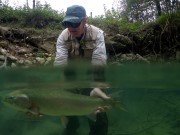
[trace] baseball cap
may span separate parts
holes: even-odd
[[[69,7],[68,6],[64,19],[63,20],[63,24],[65,22],[76,23],[80,23],[83,18],[86,17],[86,12],[85,8],[79,5],[74,5]]]

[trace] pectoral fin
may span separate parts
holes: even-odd
[[[44,116],[42,115],[44,114],[40,113],[40,111],[39,107],[34,104],[31,104],[31,105],[28,109],[26,113],[29,117],[33,117],[36,118]]]
[[[92,113],[87,116],[88,118],[89,119],[93,121],[94,122],[96,122],[97,118],[97,114],[93,112],[94,113]]]
[[[62,116],[60,117],[61,121],[63,127],[66,128],[69,121],[67,117],[66,116]]]

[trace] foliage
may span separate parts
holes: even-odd
[[[91,24],[95,25],[96,26],[103,27],[102,22],[104,18],[103,14],[102,16],[97,16],[93,18],[88,18],[88,23]]]
[[[9,22],[13,22],[18,20],[18,15],[16,11],[16,10],[13,9],[13,8],[6,5],[4,5],[0,7],[0,22],[3,23]]]
[[[123,29],[125,30],[128,29],[132,30],[136,30],[141,27],[141,25],[146,23],[155,21],[158,18],[158,21],[162,21],[164,17],[171,13],[175,13],[179,11],[178,10],[179,2],[176,0],[114,0],[114,4],[112,8],[113,9],[107,9],[105,5],[104,4],[104,9],[105,15],[102,15],[91,18],[89,20],[90,23],[99,27],[105,30],[110,30],[116,32],[114,33],[118,32]],[[36,3],[36,8],[32,9],[31,10],[28,6],[12,8],[13,7],[8,6],[8,2],[4,3],[3,4],[0,0],[0,23],[18,23],[25,27],[44,28],[49,27],[52,29],[62,29],[61,23],[63,19],[64,13],[63,11],[59,12],[55,10],[52,9],[50,5],[46,3],[46,4],[42,5],[38,0]]]
[[[127,19],[123,18],[122,19],[114,18],[111,16],[107,17],[99,16],[94,17],[96,18],[91,18],[90,17],[89,22],[92,24],[99,27],[105,31],[109,32],[118,33],[121,31],[123,31],[130,30],[135,31],[141,27],[142,25],[142,23],[140,22],[129,22]]]
[[[126,18],[130,21],[134,22],[138,22],[140,21],[145,23],[146,22],[151,22],[157,19],[157,17],[161,16],[162,13],[168,13],[177,12],[180,8],[180,2],[177,0],[116,0],[115,2],[116,8],[115,8],[111,11],[116,12],[118,12],[115,14],[118,14],[120,18]],[[123,6],[123,7],[121,6],[122,4]],[[109,12],[108,10],[107,12]]]
[[[176,22],[175,21],[175,19],[179,19],[180,22],[180,11],[176,12],[178,13],[163,14],[159,17],[157,18],[157,22],[160,24],[164,24],[168,21],[170,21],[170,23]]]
[[[27,15],[25,17],[24,23],[28,25],[34,24],[32,25],[36,28],[42,28],[46,26],[53,26],[55,24],[60,24],[60,22],[61,22],[63,18],[63,14],[58,14],[58,12],[52,9],[49,5],[44,5],[46,6],[36,6],[36,8],[35,9],[31,9],[29,10]]]
[[[141,47],[142,45],[142,50],[149,50],[143,52],[147,54],[153,53],[156,57],[160,56],[161,58],[168,59],[172,58],[173,57],[171,56],[176,57],[176,53],[180,50],[180,37],[179,33],[180,27],[180,15],[178,11],[177,13],[165,14],[163,14],[154,22],[149,23],[145,25],[144,26],[139,32],[142,38]]]
[[[52,28],[56,27],[55,28],[61,29],[61,25],[60,24],[63,18],[64,13],[62,10],[59,14],[59,12],[52,9],[49,4],[42,5],[37,3],[36,8],[34,9],[30,9],[24,6],[25,7],[21,7],[13,8],[9,6],[7,5],[9,4],[2,4],[2,6],[0,6],[0,23],[19,23],[24,26],[26,26],[38,28],[43,28],[47,26]]]
[[[120,23],[120,27],[125,29],[136,30],[138,29],[143,25],[142,22],[129,22],[128,20],[124,19],[122,19]]]

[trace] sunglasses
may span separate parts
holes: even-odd
[[[70,28],[68,27],[74,28],[78,28],[80,26],[81,22],[79,23],[75,23],[67,22],[63,22],[62,25],[66,28]]]

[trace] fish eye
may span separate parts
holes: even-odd
[[[9,100],[12,100],[16,98],[14,96],[10,96],[6,98]]]
[[[3,101],[8,102],[6,103],[11,103],[12,104],[16,98],[17,97],[11,96],[7,96],[9,97],[5,97]]]

